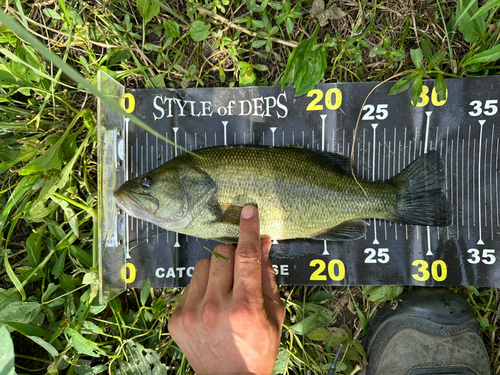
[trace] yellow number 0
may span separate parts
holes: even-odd
[[[342,93],[339,89],[335,88],[332,88],[327,91],[325,95],[325,103],[327,108],[331,110],[335,110],[339,108],[342,102]],[[335,101],[332,105],[332,94],[335,94]]]
[[[328,273],[331,279],[335,281],[339,281],[344,279],[345,275],[345,268],[344,263],[340,260],[336,259],[329,261],[328,268]],[[335,265],[337,265],[338,269],[338,273],[336,275],[335,270]]]
[[[121,107],[128,113],[132,113],[134,111],[135,107],[135,99],[133,95],[129,93],[127,93],[121,98],[120,103]],[[128,106],[126,106],[126,101],[128,98]]]
[[[131,263],[128,263],[121,267],[121,274],[122,280],[123,280],[128,284],[129,284],[135,281],[136,275],[136,269],[135,265]],[[129,272],[128,278],[127,275],[127,268]]]

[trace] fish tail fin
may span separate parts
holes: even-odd
[[[398,192],[398,205],[395,213],[396,221],[402,223],[429,226],[446,226],[450,225],[451,219],[451,208],[448,200],[443,192],[445,180],[445,173],[438,151],[430,151],[417,159],[399,174],[394,177],[390,180],[395,186]]]

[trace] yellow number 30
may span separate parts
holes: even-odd
[[[423,260],[415,260],[411,265],[417,267],[417,272],[419,273],[411,274],[413,278],[418,281],[427,281],[431,275],[434,280],[440,282],[445,280],[447,276],[447,267],[445,262],[441,260],[434,261],[431,265],[431,272],[429,273],[428,269],[429,263]]]

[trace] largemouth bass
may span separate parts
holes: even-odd
[[[239,235],[239,221],[241,209],[249,203],[259,208],[261,235],[277,239],[308,238],[334,240],[353,240],[365,236],[367,224],[362,219],[375,218],[401,223],[431,226],[447,226],[450,222],[450,206],[442,190],[445,178],[441,161],[436,151],[432,151],[417,159],[398,175],[385,182],[358,180],[362,190],[351,174],[349,159],[341,155],[310,150],[301,148],[254,146],[225,146],[201,149],[175,158],[149,173],[126,182],[114,194],[117,202],[128,214],[155,224],[163,228],[192,236],[224,242],[236,242]]]

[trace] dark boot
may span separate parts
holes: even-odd
[[[364,343],[369,362],[366,375],[421,375],[428,374],[491,375],[490,362],[484,344],[479,334],[479,328],[472,309],[462,297],[448,290],[427,288],[414,291],[404,295],[382,308],[371,322]]]

